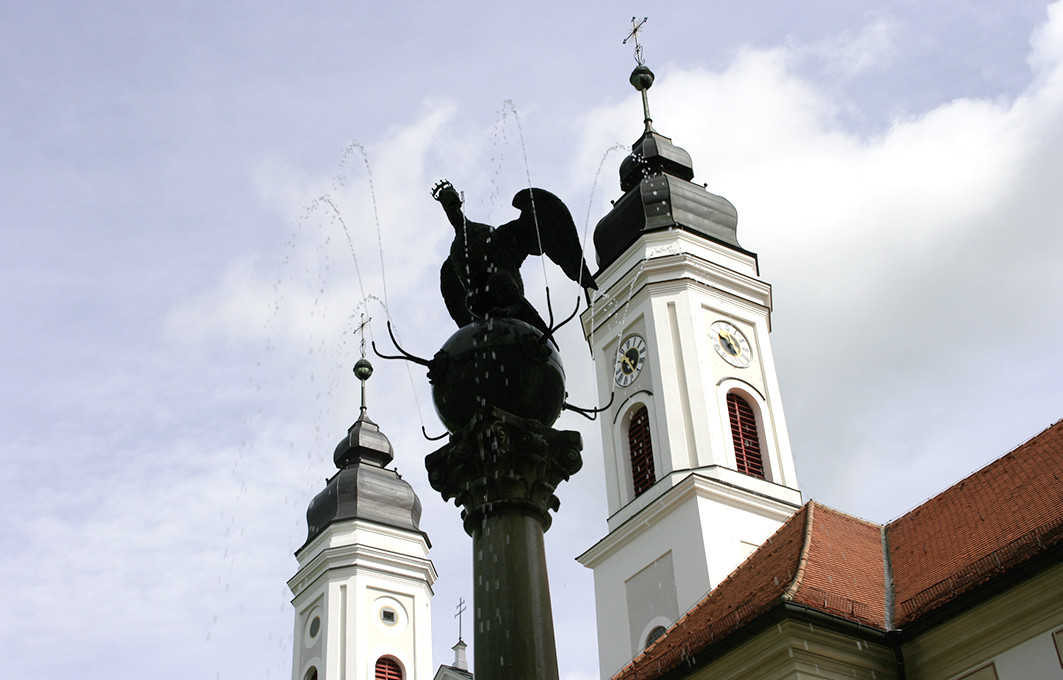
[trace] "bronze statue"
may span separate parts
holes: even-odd
[[[545,254],[558,265],[568,277],[586,289],[598,289],[583,257],[577,231],[568,209],[558,197],[542,189],[534,188],[523,189],[514,196],[512,205],[522,211],[518,218],[496,228],[467,220],[461,208],[461,196],[448,181],[442,180],[433,188],[432,195],[443,207],[456,233],[449,254],[441,269],[441,292],[450,315],[460,328],[478,319],[506,317],[524,321],[546,334],[552,331],[525,297],[520,267],[527,256]]]

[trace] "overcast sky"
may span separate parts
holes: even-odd
[[[465,192],[469,218],[496,224],[514,218],[510,197],[530,182],[564,198],[581,228],[591,228],[620,194],[616,168],[641,131],[640,99],[626,81],[635,61],[624,39],[633,15],[650,16],[641,42],[658,80],[649,94],[656,128],[692,154],[697,181],[735,203],[740,243],[759,254],[762,274],[775,290],[772,341],[803,495],[872,521],[887,522],[1063,417],[1063,266],[1063,4],[1031,1],[839,2],[649,3],[454,3],[45,1],[0,3],[0,349],[5,363],[0,421],[0,676],[14,677],[286,678],[291,672],[293,551],[305,541],[305,507],[334,470],[331,452],[357,414],[357,316],[369,312],[374,339],[386,340],[384,303],[406,350],[430,357],[453,330],[438,294],[437,274],[452,232],[428,189],[444,176]],[[395,465],[420,494],[435,567],[435,664],[452,661],[457,598],[471,599],[471,546],[455,509],[428,487],[422,459],[436,447],[420,433],[441,434],[421,368],[375,359],[368,410],[396,447]],[[599,427],[568,413],[557,426],[584,432],[584,470],[558,490],[563,504],[546,538],[563,679],[597,678],[591,574],[572,559],[604,535],[606,515]],[[574,323],[561,339],[573,402],[592,404],[590,355]],[[547,273],[556,297],[565,287],[556,268]],[[525,267],[534,290],[542,268]]]

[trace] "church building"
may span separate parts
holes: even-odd
[[[695,182],[690,156],[652,128],[646,94],[654,76],[640,63],[631,80],[644,97],[645,131],[619,169],[623,195],[594,230],[600,295],[581,319],[595,359],[599,400],[611,405],[601,416],[606,481],[607,533],[577,559],[594,572],[600,675],[617,680],[779,678],[834,678],[975,680],[1063,678],[1063,420],[1012,452],[887,525],[870,523],[811,501],[802,504],[785,423],[770,341],[771,287],[759,277],[756,255],[739,245],[735,207]]]

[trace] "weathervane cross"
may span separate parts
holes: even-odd
[[[638,21],[636,17],[632,17],[631,21],[632,25],[632,29],[628,35],[624,40],[622,44],[627,44],[629,40],[634,40],[635,46],[635,57],[637,62],[640,66],[644,64],[644,60],[642,55],[643,49],[638,40],[640,33],[648,18],[647,16]]]
[[[371,320],[371,317],[367,317],[364,312],[361,315],[361,322],[354,332],[360,334],[360,350],[361,358],[365,360],[366,354],[365,330]]]
[[[463,598],[459,598],[459,602],[456,608],[457,612],[454,616],[454,618],[457,618],[459,622],[459,640],[462,640],[462,614],[466,611],[465,602]]]

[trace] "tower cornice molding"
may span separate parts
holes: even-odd
[[[654,487],[662,487],[655,494],[653,489],[628,504],[609,519],[609,533],[576,559],[583,565],[591,569],[644,532],[652,529],[665,518],[692,498],[711,500],[784,521],[800,508],[801,499],[800,492],[717,466],[696,471],[680,470],[657,482]],[[737,486],[734,481],[748,481],[766,485],[762,493],[747,487],[747,482]],[[790,502],[765,494],[768,490],[794,497]],[[735,480],[734,475],[739,475],[746,480]],[[706,475],[725,476],[727,480]]]
[[[295,555],[300,563],[307,563],[316,553],[333,548],[381,539],[398,541],[408,543],[427,556],[431,546],[424,532],[411,530],[367,520],[355,518],[333,522],[309,542],[296,551]]]
[[[590,337],[612,332],[626,319],[625,309],[637,307],[652,294],[675,293],[692,288],[704,295],[717,296],[721,306],[727,305],[756,314],[766,310],[769,321],[772,306],[771,285],[758,278],[737,272],[691,253],[679,252],[644,260],[630,267],[619,280],[604,291],[603,298],[581,316],[585,335]]]
[[[386,580],[404,580],[422,582],[430,590],[437,577],[437,573],[431,560],[359,544],[329,548],[317,554],[308,562],[302,565],[295,575],[288,581],[289,588],[295,593],[306,593],[315,590],[314,584],[327,575],[340,575],[346,571],[352,576],[357,573],[366,572],[372,573]]]
[[[627,272],[641,262],[682,253],[694,254],[704,259],[716,262],[734,271],[759,278],[759,264],[756,256],[735,250],[695,234],[673,227],[643,234],[614,262],[596,274],[595,279],[602,293],[616,285],[618,279],[622,278]]]
[[[403,576],[415,579],[424,579],[430,587],[437,577],[434,566],[428,558],[428,546],[422,534],[359,520],[353,520],[332,525],[296,555],[301,566],[288,583],[293,592],[306,589],[308,585],[329,571],[344,566],[357,566],[385,573],[387,569],[398,570]],[[366,542],[395,541],[409,548],[408,553],[374,546]]]

